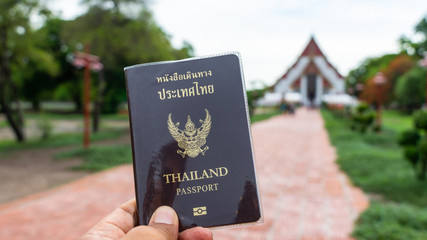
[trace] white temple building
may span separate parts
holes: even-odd
[[[347,95],[345,93],[345,85],[344,78],[328,60],[318,46],[313,37],[311,37],[310,41],[296,61],[272,87],[273,93],[267,94],[263,100],[267,100],[266,98],[281,98],[285,97],[287,101],[291,98],[300,102],[306,106],[319,106],[324,99],[331,99],[331,96]]]

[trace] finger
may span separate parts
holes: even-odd
[[[92,240],[105,238],[107,235],[111,239],[120,239],[135,226],[136,212],[136,202],[134,198],[119,207],[106,217],[86,233],[82,238],[82,240]]]
[[[139,240],[153,240],[151,239],[160,240],[176,240],[178,237],[178,218],[174,210],[167,206],[160,206],[154,213],[149,222],[148,226],[139,226],[132,229],[123,239],[124,240],[138,239]]]
[[[209,229],[200,227],[196,227],[184,231],[180,233],[178,239],[181,240],[213,240],[213,235],[211,231]]]

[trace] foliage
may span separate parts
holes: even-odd
[[[425,70],[419,67],[415,67],[405,74],[398,78],[397,83],[395,90],[396,99],[399,104],[406,112],[410,112],[421,107],[421,106],[425,101],[425,95],[426,81]]]
[[[356,134],[349,129],[345,120],[332,117],[328,111],[321,111],[325,121],[325,125],[328,131],[331,142],[336,148],[338,156],[337,161],[342,170],[346,172],[354,184],[360,187],[366,192],[381,196],[384,201],[389,201],[414,205],[422,207],[427,207],[427,189],[424,182],[416,180],[409,162],[403,161],[403,157],[396,141],[398,134],[385,125],[383,131],[379,134],[368,132],[364,135]]]
[[[266,88],[246,91],[248,107],[249,107],[249,112],[251,116],[256,107],[256,101],[264,96],[264,95],[268,90],[267,86]]]
[[[398,140],[399,145],[404,146],[416,146],[418,143],[420,139],[420,135],[418,131],[414,129],[410,129],[405,131],[404,131],[401,133],[400,134]]]
[[[398,140],[399,144],[405,148],[403,149],[405,158],[412,163],[414,170],[415,174],[418,174],[418,178],[422,180],[426,179],[427,165],[427,140],[420,141],[420,136],[417,130],[423,130],[424,134],[424,137],[427,137],[427,111],[421,110],[414,113],[414,127],[417,129],[412,129],[402,132]]]
[[[348,129],[345,120],[333,117],[328,111],[322,111],[331,142],[336,148],[338,157],[337,162],[350,178],[353,183],[378,200],[371,203],[368,209],[360,216],[353,234],[358,239],[368,240],[379,239],[425,239],[425,226],[426,222],[427,190],[424,183],[415,179],[409,162],[403,161],[401,153],[395,141],[397,133],[385,123],[381,134],[368,133],[364,135],[355,134]],[[399,114],[387,114],[388,117],[399,118]],[[402,122],[397,119],[389,122]]]
[[[405,54],[391,54],[372,60],[373,59],[368,59],[367,63],[354,70],[351,71],[347,77],[348,83],[355,82],[349,86],[360,96],[360,98],[369,103],[373,103],[377,101],[379,96],[381,97],[381,102],[391,102],[395,100],[395,91],[394,89],[398,78],[409,70],[415,65],[414,60],[409,56]],[[379,86],[374,83],[374,77],[377,72],[382,72],[385,76],[387,80],[385,84]],[[362,89],[357,90],[357,85],[364,87]]]
[[[415,171],[416,167],[417,162],[418,164],[419,158],[419,151],[417,147],[418,146],[414,146],[408,145],[409,146],[404,146],[404,155],[405,159],[407,159],[412,165]]]
[[[119,12],[107,8],[102,5],[94,5],[89,8],[88,12],[72,21],[67,22],[62,29],[61,36],[70,48],[82,51],[82,46],[90,42],[90,50],[92,54],[99,56],[104,66],[104,75],[106,79],[106,84],[104,100],[104,112],[116,112],[119,104],[126,101],[126,93],[123,68],[127,66],[141,63],[159,61],[179,59],[189,57],[192,53],[192,47],[187,43],[180,49],[175,49],[171,44],[168,36],[154,21],[152,15],[145,7],[142,11],[135,19]]]
[[[119,13],[122,8],[125,7],[137,8],[137,9],[142,7],[145,5],[146,1],[147,0],[82,0],[82,3],[85,3],[89,5],[97,5],[108,6],[108,4],[112,4],[112,8],[115,12]],[[129,8],[127,9],[129,12]]]
[[[45,67],[44,60],[49,59],[43,52],[38,50],[32,43],[31,39],[32,35],[30,24],[29,16],[33,14],[33,10],[38,7],[38,1],[34,0],[25,0],[19,1],[5,0],[0,2],[0,109],[4,113],[9,124],[15,135],[17,141],[21,142],[25,141],[24,126],[24,121],[21,109],[18,91],[19,82],[27,72],[30,60],[39,59],[39,64],[28,69],[30,70]]]
[[[373,202],[368,210],[361,214],[357,222],[358,226],[355,230],[353,234],[357,239],[382,240],[405,240],[409,239],[414,240],[418,240],[427,239],[427,231],[425,227],[427,223],[427,211],[426,209],[404,204],[382,204],[378,202]]]
[[[349,91],[369,103],[376,102],[378,88],[373,82],[373,76],[378,72],[383,72],[388,80],[386,84],[382,87],[382,91],[381,96],[383,96],[386,104],[390,104],[390,106],[396,106],[396,104],[405,111],[409,112],[420,107],[424,94],[423,89],[426,89],[421,85],[425,84],[425,77],[417,79],[417,74],[419,78],[420,73],[414,74],[418,60],[423,57],[424,53],[427,49],[427,17],[425,17],[415,26],[415,32],[422,36],[421,40],[414,41],[404,35],[400,40],[401,50],[399,53],[390,53],[374,58],[369,58],[362,62],[360,66],[350,71],[346,79],[347,86]],[[408,75],[409,71],[413,72]]]
[[[417,33],[421,35],[422,36],[421,40],[412,40],[408,37],[403,35],[400,39],[401,51],[414,56],[418,58],[422,58],[424,56],[424,52],[427,51],[427,16],[425,16],[425,17],[421,19],[419,23],[415,26],[415,33]]]
[[[374,112],[370,110],[369,105],[366,103],[361,103],[355,107],[352,112],[351,121],[352,119],[351,127],[352,129],[360,132],[361,133],[365,133],[368,128],[373,124],[375,118],[375,114]]]
[[[427,131],[427,111],[421,110],[414,113],[414,126],[419,129],[421,129],[425,131]]]
[[[374,58],[368,58],[361,63],[359,67],[350,71],[346,78],[347,87],[352,89],[356,96],[361,96],[363,91],[365,91],[366,84],[374,75],[380,71],[384,70],[393,60],[398,55],[394,54],[387,54],[382,56]]]
[[[77,98],[79,103],[81,97],[80,93],[81,89],[77,83],[79,82],[78,76],[75,69],[68,60],[72,50],[66,45],[61,35],[61,32],[66,22],[58,18],[52,17],[48,17],[45,21],[43,26],[36,31],[36,44],[46,53],[47,53],[54,58],[55,64],[51,64],[56,67],[58,72],[54,74],[47,75],[46,73],[38,71],[31,73],[25,81],[22,87],[22,92],[26,100],[32,101],[33,109],[37,111],[40,110],[40,101],[44,99],[67,100],[65,99],[56,98],[55,94],[57,88],[71,82],[73,84],[65,91],[73,98]],[[79,90],[78,94],[74,93]]]
[[[131,65],[147,62],[185,58],[193,54],[191,45],[185,42],[181,48],[174,48],[170,41],[170,36],[163,31],[155,22],[144,0],[91,0],[81,1],[90,6],[87,12],[74,20],[66,21],[55,16],[38,0],[24,0],[18,1],[6,0],[0,2],[0,112],[5,113],[7,121],[14,131],[19,141],[24,141],[25,137],[23,129],[24,121],[20,107],[19,100],[26,100],[31,102],[34,110],[39,110],[41,100],[53,100],[74,101],[77,111],[82,110],[82,86],[83,71],[77,69],[71,64],[73,53],[77,51],[82,51],[83,44],[90,43],[93,54],[100,56],[105,68],[106,83],[104,112],[116,112],[119,105],[126,101],[126,96],[123,67]],[[92,96],[100,96],[101,84],[96,83],[100,78],[92,73]],[[34,29],[29,17],[41,14],[43,22],[39,29]],[[39,124],[46,137],[49,131],[49,124]]]

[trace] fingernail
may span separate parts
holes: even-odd
[[[154,216],[154,223],[172,224],[174,223],[175,213],[173,209],[169,207],[165,206],[161,206],[155,211]]]

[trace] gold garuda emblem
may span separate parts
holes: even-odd
[[[172,113],[169,114],[168,119],[168,127],[169,131],[172,136],[177,142],[180,148],[184,149],[184,151],[180,150],[176,150],[183,158],[187,155],[193,158],[200,154],[204,155],[209,148],[207,145],[202,150],[202,146],[206,144],[206,139],[210,131],[211,125],[211,117],[207,109],[205,109],[206,112],[206,116],[205,120],[199,120],[202,125],[198,128],[196,128],[189,115],[188,116],[184,131],[178,128],[180,124],[179,122],[173,123],[171,116]]]

